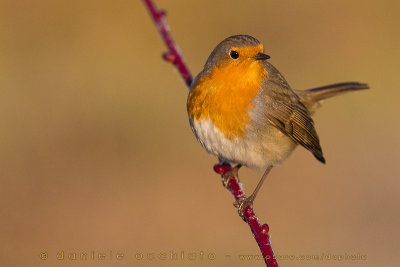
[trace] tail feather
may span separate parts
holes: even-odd
[[[315,109],[319,106],[319,102],[327,98],[338,95],[346,93],[346,92],[362,90],[369,88],[368,84],[355,82],[346,82],[344,83],[339,83],[326,86],[319,87],[306,90],[295,90],[298,95],[303,103],[311,113],[314,113]]]

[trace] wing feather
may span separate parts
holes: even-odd
[[[301,145],[313,153],[314,156],[320,161],[324,163],[325,162],[317,133],[314,127],[314,123],[307,110],[301,102],[295,104],[278,101],[274,101],[272,105],[269,105],[267,113],[267,117],[270,122],[297,143]]]

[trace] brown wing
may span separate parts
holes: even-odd
[[[273,65],[266,61],[265,60],[264,65],[269,74],[262,86],[263,90],[261,95],[265,104],[266,114],[268,120],[285,134],[289,136],[292,140],[301,145],[311,152],[317,159],[323,163],[325,162],[317,133],[314,127],[314,123],[307,108],[304,106],[299,97],[290,87],[284,78],[280,73]]]
[[[316,132],[313,121],[306,108],[301,102],[293,103],[287,103],[280,101],[274,101],[268,105],[267,117],[269,121],[284,133],[291,137],[294,141],[313,153],[316,158],[323,163],[325,162],[317,133]]]

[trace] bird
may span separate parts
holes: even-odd
[[[270,56],[264,53],[264,48],[260,41],[250,35],[234,35],[225,39],[217,45],[208,58],[203,69],[195,78],[191,84],[187,102],[187,109],[191,128],[197,140],[208,153],[218,157],[220,163],[236,164],[264,172],[254,191],[248,198],[242,199],[237,204],[241,215],[245,207],[252,204],[266,177],[273,167],[282,163],[294,150],[299,145],[311,152],[318,161],[325,164],[325,160],[312,117],[322,100],[351,91],[363,90],[370,88],[366,83],[352,82],[338,83],[306,90],[298,90],[291,87],[283,76],[268,60]]]

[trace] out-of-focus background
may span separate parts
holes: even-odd
[[[3,1],[0,6],[0,255],[2,266],[223,266],[264,266],[262,260],[240,259],[240,255],[258,255],[259,251],[247,226],[238,216],[231,196],[212,169],[216,159],[206,153],[196,141],[189,127],[186,110],[187,88],[171,64],[162,61],[161,54],[166,50],[142,1],[45,1]],[[263,43],[270,60],[283,74],[294,88],[302,89],[344,81],[368,82],[372,90],[353,93],[326,101],[314,118],[327,161],[326,165],[319,164],[306,149],[298,148],[285,163],[273,170],[255,203],[255,209],[261,221],[269,223],[272,244],[281,266],[398,266],[400,179],[398,160],[400,130],[399,115],[399,1],[315,1],[174,1],[158,0],[157,5],[168,10],[167,20],[193,74],[199,72],[212,49],[225,37],[241,33],[253,35]],[[252,191],[261,174],[243,168],[241,176],[247,192]],[[87,261],[80,258],[82,253],[89,253]],[[124,253],[124,258],[117,260],[117,253]]]

